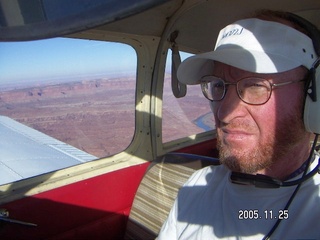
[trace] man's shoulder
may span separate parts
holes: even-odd
[[[208,166],[204,168],[198,170],[193,174],[192,175],[186,183],[185,185],[189,186],[192,185],[206,185],[213,180],[216,179],[216,181],[221,180],[221,179],[226,177],[229,176],[230,170],[228,170],[225,166],[221,165],[211,165],[213,166]]]

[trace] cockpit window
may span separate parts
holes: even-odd
[[[213,116],[207,99],[203,95],[199,85],[187,86],[187,92],[185,97],[177,98],[173,95],[171,87],[171,62],[170,57],[171,53],[169,52],[167,60],[167,65],[164,83],[163,106],[162,116],[163,120],[162,129],[162,142],[169,142],[174,140],[192,135],[211,130],[214,128]],[[181,56],[182,60],[191,55],[183,52],[182,51]]]
[[[122,151],[129,145],[133,138],[135,122],[134,118],[135,102],[136,68],[137,58],[133,48],[125,44],[86,40],[62,38],[28,42],[0,43],[0,131],[8,136],[1,134],[2,142],[6,142],[6,147],[0,146],[1,156],[7,156],[0,160],[2,165],[10,171],[17,172],[17,176],[8,179],[19,179],[39,174],[41,172],[25,173],[16,168],[23,168],[22,162],[27,162],[39,167],[38,161],[47,167],[49,171],[108,156]],[[51,162],[56,160],[56,164]],[[68,160],[64,158],[72,158]]]

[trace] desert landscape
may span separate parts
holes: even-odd
[[[134,134],[135,114],[135,88],[136,82],[134,77],[126,77],[122,78],[103,78],[50,85],[36,85],[29,87],[11,89],[0,92],[0,115],[7,116],[57,139],[98,157],[102,157],[114,154],[126,148],[130,143]],[[165,142],[189,135],[189,131],[193,134],[204,130],[196,125],[211,125],[211,117],[207,103],[204,99],[199,97],[199,90],[188,91],[188,97],[183,99],[175,99],[170,89],[165,89],[163,116],[164,125],[163,130],[163,138]]]

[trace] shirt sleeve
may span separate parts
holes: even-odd
[[[177,236],[177,228],[176,230],[177,222],[177,199],[176,199],[170,212],[167,219],[164,223],[157,238],[157,240],[169,240],[167,239],[173,240],[178,239]]]
[[[183,206],[178,204],[178,199],[186,199],[185,196],[185,192],[180,190],[177,197],[174,202],[173,206],[169,214],[167,219],[162,226],[162,227],[158,236],[157,240],[168,240],[168,239],[172,240],[179,239],[180,237],[180,233],[182,227],[180,222],[179,224],[178,222],[178,212],[182,210],[177,208],[185,207],[184,208],[188,206],[188,204],[193,204],[193,202],[189,194],[188,197],[189,201],[183,201]],[[206,167],[193,173],[192,175],[183,186],[182,188],[189,188],[199,184],[202,186],[205,186],[207,182],[206,175],[211,172],[211,168],[210,167]]]

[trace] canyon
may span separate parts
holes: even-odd
[[[48,85],[36,84],[32,86],[9,89],[0,93],[0,115],[7,116],[17,121],[100,158],[114,154],[125,149],[131,143],[135,129],[135,94],[136,82],[135,77],[124,77],[122,78],[106,78],[92,79]],[[204,131],[193,122],[201,116],[205,116],[206,121],[210,124],[209,108],[203,97],[199,97],[199,90],[188,91],[188,97],[182,101],[175,99],[170,90],[165,87],[163,114],[163,137],[165,142],[189,135],[188,131],[195,133]]]

